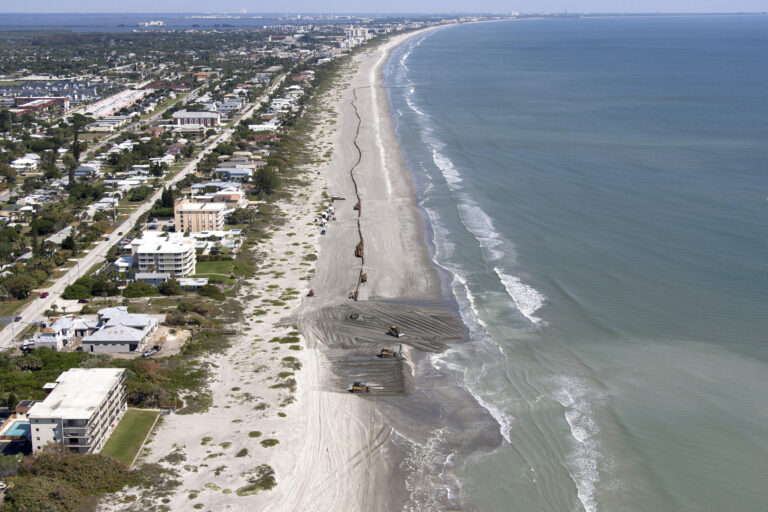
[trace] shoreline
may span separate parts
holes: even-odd
[[[256,249],[265,255],[255,278],[249,280],[239,295],[245,319],[241,332],[232,338],[230,348],[212,358],[211,407],[203,414],[166,416],[138,456],[140,462],[170,466],[181,484],[162,496],[171,510],[203,509],[328,510],[382,511],[433,506],[460,510],[459,486],[450,475],[450,457],[499,444],[489,432],[489,416],[459,384],[440,372],[424,372],[432,356],[446,350],[451,342],[465,342],[467,330],[442,291],[440,274],[428,246],[426,224],[394,128],[382,70],[394,48],[436,26],[396,36],[378,46],[359,52],[340,69],[332,87],[319,98],[317,120],[310,137],[310,148],[319,155],[333,148],[330,159],[303,173],[293,199],[278,203],[285,224],[275,227],[270,237]],[[406,361],[385,361],[372,356],[395,341],[384,333],[391,323],[403,326]],[[243,493],[263,465],[273,468],[277,485],[270,490]],[[132,489],[101,505],[102,510],[126,510],[119,499],[134,496],[139,504],[144,495]],[[313,220],[333,203],[336,220],[330,221],[323,236]],[[373,387],[370,396],[348,393],[352,380],[365,380]],[[360,234],[365,238],[364,259],[355,256]],[[307,278],[310,254],[317,255],[311,282]],[[349,324],[350,312],[360,312],[361,322]],[[355,208],[353,174],[362,208]],[[349,300],[349,292],[358,289],[359,301]],[[337,194],[347,199],[331,202],[328,197]],[[310,288],[316,293],[311,299],[305,295]],[[359,280],[364,272],[368,278],[364,285]],[[278,445],[261,444],[273,438]]]
[[[359,424],[352,434],[355,439],[345,449],[350,461],[365,453],[365,474],[361,468],[360,481],[348,482],[345,499],[327,503],[329,509],[388,510],[429,507],[461,509],[460,486],[450,474],[452,458],[497,447],[502,443],[496,422],[454,375],[446,375],[434,367],[432,357],[467,339],[468,330],[459,317],[457,304],[441,286],[443,279],[428,244],[428,225],[416,194],[414,178],[407,165],[395,132],[383,71],[393,49],[413,38],[441,26],[398,36],[376,48],[368,49],[355,57],[358,64],[351,80],[336,104],[339,115],[333,163],[322,172],[328,181],[329,193],[348,197],[336,204],[338,218],[322,241],[313,287],[319,294],[300,311],[298,326],[311,347],[323,347],[320,364],[330,369],[315,384],[329,391],[343,392],[352,380],[366,379],[373,387],[371,397],[341,395]],[[404,327],[407,365],[400,384],[393,385],[378,369],[369,369],[371,355],[394,341],[383,333],[391,323]],[[352,312],[359,313],[369,328],[351,326],[345,315]],[[360,195],[360,210],[354,210],[348,199]],[[437,322],[445,327],[439,333],[424,325]],[[367,283],[356,288],[359,274],[367,273]],[[350,290],[359,290],[358,302],[347,299]],[[308,504],[299,501],[287,509],[296,510]],[[363,251],[357,252],[360,234],[364,240]],[[384,497],[379,488],[384,486],[392,495]]]

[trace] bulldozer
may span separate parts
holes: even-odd
[[[392,325],[387,332],[388,335],[398,338],[403,336],[398,327],[394,325]]]
[[[370,390],[368,385],[359,381],[355,381],[349,390],[352,393],[368,393]]]
[[[379,357],[383,359],[388,358],[396,358],[397,356],[396,352],[392,349],[388,347],[383,347],[379,353]]]
[[[402,359],[402,343],[398,352],[391,348],[387,347],[383,347],[378,355],[379,358],[386,359]]]

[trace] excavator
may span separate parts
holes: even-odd
[[[349,390],[352,393],[368,393],[370,390],[368,385],[359,381],[355,381]]]

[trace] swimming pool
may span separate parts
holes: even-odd
[[[29,421],[14,421],[11,425],[2,435],[11,437],[27,437],[31,431],[31,427]]]

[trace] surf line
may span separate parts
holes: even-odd
[[[358,99],[357,90],[371,86],[354,87],[352,90],[354,98],[351,102],[357,121],[357,125],[353,143],[358,154],[357,160],[351,168],[349,172],[355,191],[357,201],[354,208],[357,212],[357,225],[359,238],[359,242],[356,246],[355,251],[355,256],[361,259],[361,265],[356,286],[354,291],[350,293],[350,297],[357,302],[360,286],[367,281],[367,275],[364,271],[365,267],[364,244],[364,240],[361,223],[362,203],[357,181],[354,172],[361,162],[362,158],[362,152],[357,140],[358,140],[361,124],[361,118],[356,103]]]

